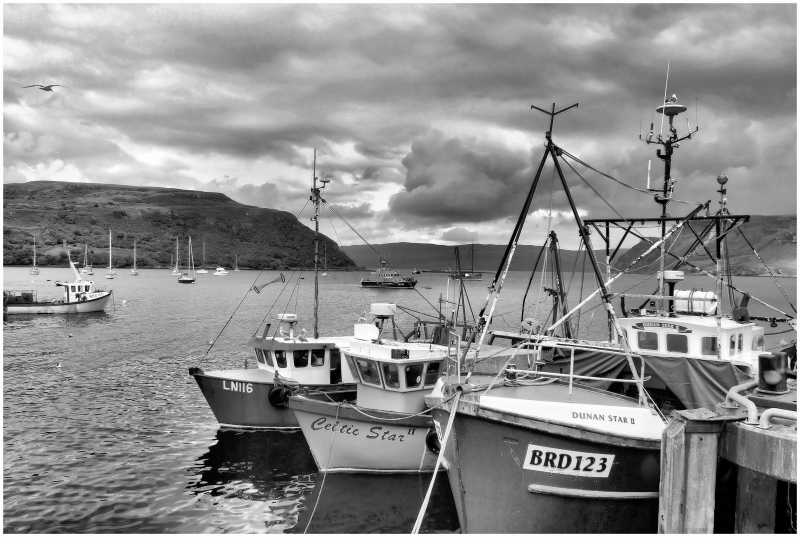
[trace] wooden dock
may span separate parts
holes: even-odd
[[[730,409],[718,404],[714,411],[704,409],[676,411],[670,424],[664,433],[662,441],[658,533],[796,533],[797,465],[797,421],[792,419],[772,418],[765,429],[762,424],[748,424],[748,411],[743,408]],[[796,382],[793,389],[786,395],[750,395],[761,417],[768,408],[797,411]]]

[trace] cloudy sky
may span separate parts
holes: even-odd
[[[678,200],[717,200],[715,177],[724,172],[730,177],[728,197],[732,213],[797,214],[797,9],[794,4],[586,5],[199,4],[3,4],[4,141],[4,182],[47,180],[158,186],[222,192],[243,203],[299,213],[309,196],[313,149],[317,149],[317,174],[331,179],[324,198],[371,242],[504,243],[508,238],[541,157],[548,117],[530,109],[581,105],[556,117],[554,142],[590,165],[631,185],[644,188],[650,159],[654,181],[664,173],[655,148],[638,141],[654,120],[657,135],[662,121],[652,110],[663,101],[669,62],[668,91],[690,110],[675,120],[680,136],[699,125],[699,133],[677,149],[672,168]],[[577,235],[562,188],[551,189],[552,167],[546,167],[522,243],[541,244],[549,224],[566,247],[575,247]],[[576,170],[624,216],[655,216],[660,209],[647,195],[627,189],[575,164]],[[604,201],[562,163],[582,217],[616,216]],[[343,244],[361,243],[337,218],[332,222]],[[21,87],[32,84],[62,84],[51,92]],[[673,203],[669,210],[675,216],[689,212],[691,206]],[[326,219],[322,231],[337,239]]]

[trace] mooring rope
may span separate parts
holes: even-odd
[[[323,477],[317,496],[315,503],[306,526],[303,532],[305,534],[307,533],[321,497],[329,467],[333,447],[335,440],[335,430],[333,427],[331,430],[332,437],[325,469],[323,472]],[[334,421],[338,421],[339,409],[338,405],[336,415]]]
[[[458,404],[462,391],[457,391],[453,399],[453,406],[448,421],[445,433],[441,443],[439,455],[436,462],[429,487],[411,533],[418,534],[432,493],[438,471],[445,454],[445,450],[452,427],[455,416],[457,412]]]

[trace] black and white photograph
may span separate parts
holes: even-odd
[[[371,533],[578,534],[797,533],[797,5],[793,3],[230,3],[22,3],[3,4],[3,533],[68,534]]]

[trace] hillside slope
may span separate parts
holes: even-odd
[[[137,265],[144,267],[168,266],[176,250],[176,237],[180,239],[182,265],[185,264],[188,237],[192,236],[195,266],[201,266],[204,242],[207,265],[232,267],[237,253],[239,268],[270,269],[313,268],[314,234],[289,212],[243,205],[222,194],[167,188],[43,181],[5,184],[3,190],[4,240],[3,265],[26,265],[32,262],[33,235],[37,235],[37,264],[65,264],[63,257],[45,255],[58,252],[65,240],[74,260],[83,260],[84,246],[88,243],[91,263],[97,266],[108,265],[109,229],[112,235],[114,267],[132,266],[133,243],[136,239]],[[354,268],[354,264],[334,241],[320,235],[320,258],[327,244],[327,265],[329,269]]]

